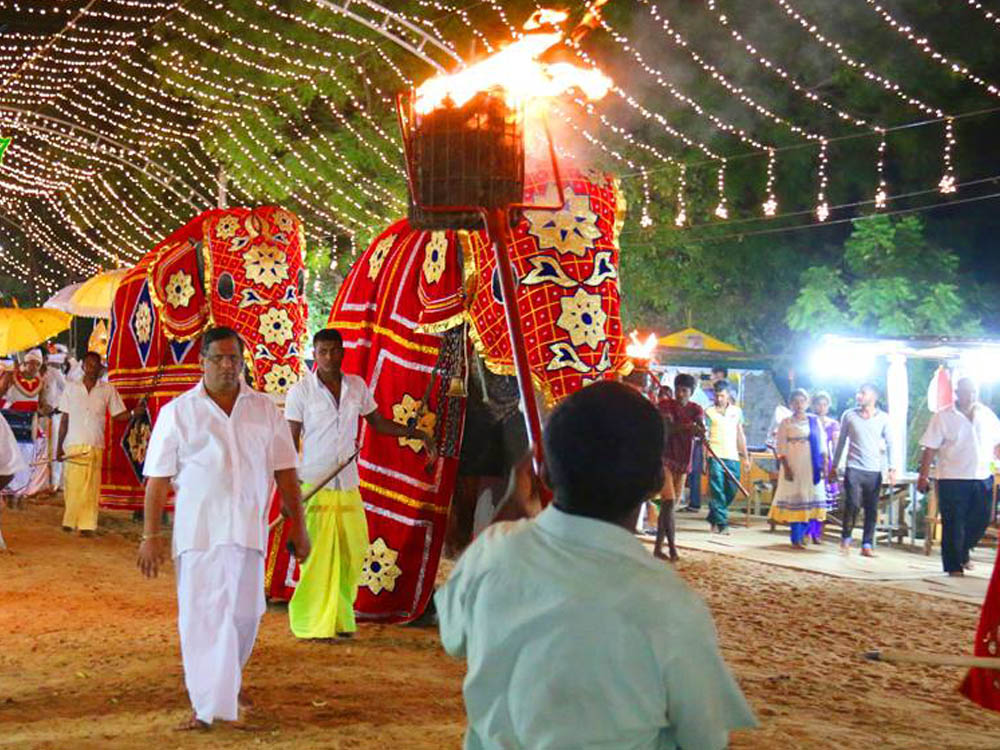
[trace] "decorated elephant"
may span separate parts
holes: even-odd
[[[116,294],[112,312],[108,348],[109,378],[130,408],[143,398],[147,401],[148,417],[125,424],[109,422],[102,469],[101,506],[107,508],[140,509],[143,501],[142,468],[151,427],[162,405],[197,383],[201,376],[198,336],[210,326],[228,326],[238,331],[246,346],[244,353],[252,386],[280,398],[302,374],[307,312],[304,295],[303,236],[300,220],[293,214],[278,207],[213,209],[198,216],[154,247],[124,278]]]
[[[421,442],[381,435],[361,424],[359,470],[371,541],[355,606],[360,620],[401,623],[421,615],[432,592],[459,474],[502,473],[525,443],[503,304],[491,244],[484,232],[417,230],[403,219],[382,232],[352,266],[331,311],[328,325],[341,331],[345,344],[344,370],[362,376],[373,390],[381,413],[397,422],[416,424],[435,435],[440,455],[428,473]],[[593,380],[614,377],[628,368],[619,310],[618,241],[626,204],[616,179],[603,173],[571,171],[565,183],[565,206],[560,212],[525,210],[514,227],[511,254],[517,281],[517,296],[533,378],[539,397],[549,406]],[[266,577],[269,596],[288,599],[298,578],[294,560],[289,560],[281,535],[275,535],[269,550]],[[556,188],[545,178],[537,178],[526,185],[526,199],[537,204],[556,204]]]

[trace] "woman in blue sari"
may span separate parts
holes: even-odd
[[[793,414],[781,422],[777,435],[777,450],[780,463],[779,480],[769,514],[770,520],[791,525],[791,546],[803,550],[810,521],[823,522],[826,517],[827,502],[823,471],[828,451],[826,437],[818,417],[807,412],[809,394],[800,388],[791,393],[790,404]]]

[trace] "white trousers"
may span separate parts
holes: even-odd
[[[237,719],[237,699],[240,691],[243,668],[249,659],[256,637],[260,620],[266,608],[263,585],[264,557],[260,551],[235,545],[225,545],[206,550],[190,550],[182,553],[177,560],[178,622],[186,686],[196,718],[209,724],[215,719],[233,721]]]

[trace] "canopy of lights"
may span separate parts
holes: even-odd
[[[522,37],[536,3],[497,0],[104,0],[11,0],[0,13],[0,253],[5,275],[33,282],[41,295],[105,269],[133,264],[158,241],[199,212],[217,205],[281,204],[303,218],[309,247],[326,259],[353,252],[407,210],[403,162],[394,109],[395,93],[488,56]],[[933,41],[935,26],[917,29],[887,0],[847,0],[842,4],[802,0],[602,0],[568,3],[568,28],[584,29],[562,40],[563,56],[608,75],[608,95],[592,101],[577,89],[555,98],[549,111],[568,149],[580,144],[623,178],[635,198],[628,217],[635,236],[660,225],[684,230],[798,216],[803,221],[822,223],[863,211],[887,211],[915,193],[953,201],[967,185],[988,181],[972,164],[967,181],[957,150],[964,122],[981,120],[998,107],[999,86]],[[869,25],[913,64],[948,77],[956,96],[928,98],[915,79],[874,65],[845,29],[834,8],[850,4],[868,13]],[[924,132],[923,162],[933,160],[934,179],[903,194],[892,142],[900,131]],[[1000,16],[976,0],[956,0],[948,12],[991,43],[1000,38]],[[782,195],[782,161],[810,159],[812,180],[804,211],[802,190]],[[838,171],[847,154],[854,173],[864,164],[866,193],[835,200]],[[727,194],[727,176],[737,167],[759,174],[752,196]],[[696,184],[711,202],[696,206],[689,197]],[[867,105],[843,92],[862,88]],[[800,54],[789,57],[789,39]]]

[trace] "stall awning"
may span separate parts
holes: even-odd
[[[734,346],[692,327],[681,330],[658,338],[658,344],[659,348],[680,349],[698,351],[731,352],[741,352],[741,350]]]

